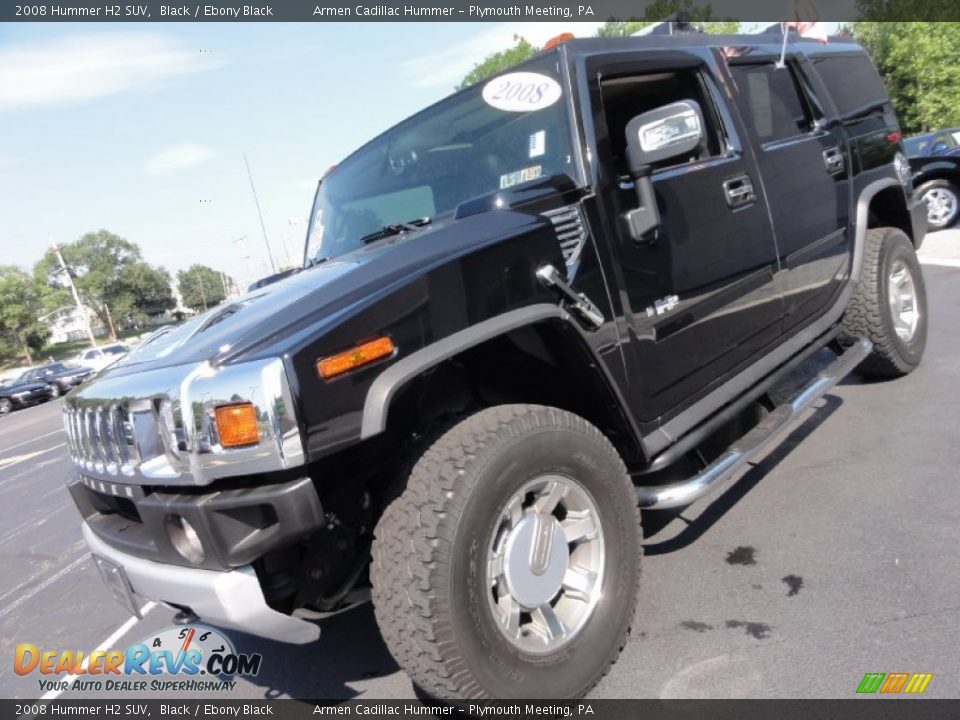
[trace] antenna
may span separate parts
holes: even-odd
[[[242,153],[252,191],[266,247],[272,273],[276,273],[276,268],[269,243],[259,202],[246,153]]]

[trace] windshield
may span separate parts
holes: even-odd
[[[913,157],[920,156],[925,154],[930,140],[930,136],[919,136],[921,137],[908,138],[903,141],[906,152],[908,156]]]
[[[317,191],[307,234],[306,261],[339,256],[358,248],[366,236],[372,236],[386,226],[411,222],[425,218],[433,220],[453,212],[462,201],[560,172],[575,177],[566,105],[562,99],[558,55],[554,51],[518,67],[511,72],[450,97],[403,122],[356,151],[326,176]]]

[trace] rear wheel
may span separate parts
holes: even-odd
[[[52,399],[56,398],[60,396],[61,392],[59,385],[53,382],[50,386],[51,393],[50,394],[50,398]]]
[[[0,415],[4,415],[8,414],[13,410],[13,406],[12,401],[8,398],[0,398]]]
[[[433,444],[414,467],[403,494],[386,509],[377,527],[372,566],[373,596],[376,616],[390,651],[419,687],[432,696],[447,698],[580,697],[591,689],[614,663],[627,637],[634,610],[639,577],[640,525],[633,485],[617,452],[598,430],[578,416],[543,406],[511,405],[486,409],[462,421]]]
[[[857,369],[858,373],[871,377],[899,377],[912,371],[920,362],[925,346],[927,330],[927,304],[923,275],[912,244],[902,231],[892,228],[868,229],[860,280],[844,317],[844,330],[848,336],[869,338],[874,345],[872,353]]]
[[[954,225],[960,215],[960,187],[946,180],[934,180],[921,185],[917,190],[918,194],[927,204],[927,211],[928,227],[932,230],[939,230],[948,228]]]

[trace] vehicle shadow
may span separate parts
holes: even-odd
[[[669,539],[644,545],[644,554],[649,556],[671,553],[689,546],[705,533],[746,495],[768,474],[838,409],[842,406],[843,402],[837,395],[827,394],[815,408],[812,414],[781,439],[779,443],[759,462],[754,464],[697,516],[691,518],[686,515],[688,508],[660,511],[643,511],[642,516],[644,538],[651,538],[676,519],[686,523],[686,527]]]
[[[235,631],[230,632],[240,652],[257,652],[264,656],[259,675],[246,680],[263,688],[263,697],[270,700],[287,696],[296,699],[321,698],[328,702],[349,700],[362,694],[349,685],[355,682],[393,674],[400,670],[387,649],[374,618],[372,604],[368,602],[352,609],[320,621],[321,636],[319,641],[304,645],[293,645],[275,642]]]

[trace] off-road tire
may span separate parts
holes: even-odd
[[[857,368],[857,373],[865,377],[880,378],[892,378],[906,375],[917,367],[922,357],[926,341],[928,312],[922,271],[911,241],[901,230],[894,228],[876,228],[867,230],[862,268],[859,281],[845,313],[843,325],[845,335],[853,338],[866,336],[873,344],[873,351]],[[919,311],[918,324],[910,341],[906,342],[896,333],[888,300],[888,278],[893,263],[899,259],[904,263],[911,275],[915,286],[917,307]]]
[[[927,193],[934,190],[939,189],[944,191],[953,195],[954,199],[954,210],[953,215],[940,222],[933,222],[928,215],[928,225],[930,230],[935,231],[946,229],[954,226],[960,218],[960,187],[950,181],[942,179],[937,179],[926,182],[916,189],[917,196],[924,200]]]
[[[413,468],[403,493],[387,507],[376,528],[371,569],[375,615],[388,648],[419,689],[434,697],[447,699],[581,697],[597,684],[617,658],[626,641],[634,614],[640,571],[641,529],[634,488],[618,453],[601,432],[580,417],[558,409],[531,405],[502,405],[477,412],[450,429],[425,452]],[[530,655],[519,650],[500,632],[489,606],[485,558],[498,504],[532,477],[552,472],[576,479],[593,497],[603,529],[606,556],[602,597],[583,627],[569,642],[550,654]]]

